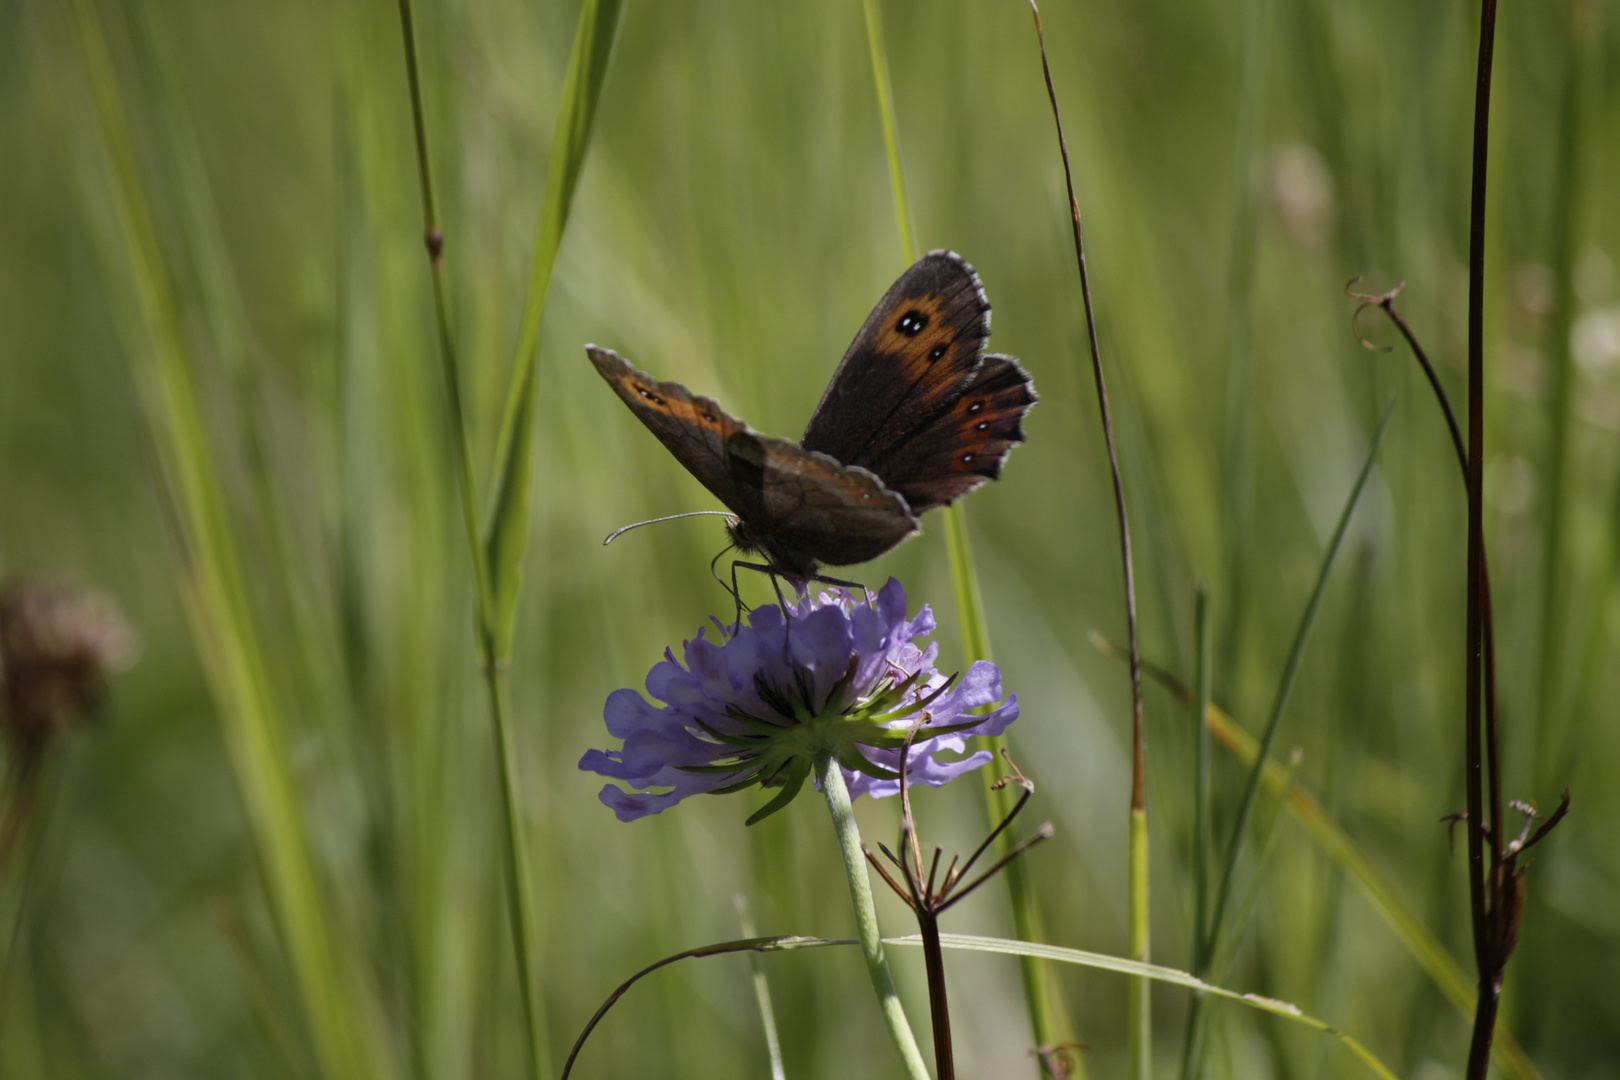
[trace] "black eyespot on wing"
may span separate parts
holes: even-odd
[[[890,454],[907,434],[951,406],[974,377],[982,362],[984,340],[989,334],[989,304],[970,265],[951,252],[934,251],[920,259],[900,277],[874,309],[852,343],[800,440],[804,447],[826,453],[842,463],[869,467]]]

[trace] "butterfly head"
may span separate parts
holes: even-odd
[[[742,554],[762,556],[768,566],[768,572],[778,576],[790,583],[796,591],[803,593],[821,565],[814,559],[785,545],[771,533],[757,530],[741,517],[734,517],[727,521],[727,531],[733,546]]]

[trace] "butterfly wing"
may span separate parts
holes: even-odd
[[[872,459],[868,466],[882,478],[885,485],[905,498],[914,516],[948,503],[984,481],[997,478],[1009,450],[1024,439],[1022,418],[1036,400],[1030,377],[1011,356],[988,355],[976,375],[948,408],[925,421],[905,438]]]
[[[918,531],[917,521],[904,500],[867,469],[841,464],[828,455],[808,450],[787,440],[749,434],[731,439],[730,449],[737,462],[757,463],[762,513],[756,522],[750,522],[751,531],[776,564],[785,568],[801,566],[808,560],[836,566],[858,564],[877,557]]]
[[[746,477],[735,476],[727,442],[735,438],[755,438],[744,423],[727,414],[711,399],[692,395],[686,388],[674,382],[659,382],[635,368],[613,351],[587,344],[586,352],[599,373],[631,410],[691,474],[732,511],[745,518],[757,517],[761,510],[758,483],[748,490]]]
[[[704,486],[739,517],[746,536],[769,556],[774,567],[795,579],[814,573],[814,564],[848,565],[875,558],[918,530],[905,502],[868,470],[845,465],[786,440],[762,435],[728,414],[710,399],[694,395],[677,383],[656,381],[610,350],[587,345],[587,354],[597,370],[637,417]]]
[[[983,342],[988,337],[990,308],[974,271],[962,258],[948,251],[933,251],[916,262],[894,284],[868,317],[835,373],[801,440],[803,447],[828,454],[841,463],[870,467],[921,424],[947,409],[982,363]]]

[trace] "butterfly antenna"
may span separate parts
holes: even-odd
[[[603,542],[604,546],[610,544],[622,534],[634,529],[647,525],[665,522],[695,516],[713,515],[724,516],[735,519],[735,515],[725,511],[708,510],[688,512],[636,522],[619,528],[610,533]]]

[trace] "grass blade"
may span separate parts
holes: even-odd
[[[227,745],[258,852],[260,870],[300,996],[305,1020],[322,1074],[330,1078],[385,1076],[382,1051],[369,1040],[361,991],[348,952],[349,935],[336,930],[322,893],[279,710],[249,605],[238,549],[203,418],[177,297],[140,176],[113,65],[99,17],[89,0],[79,0],[73,11],[106,166],[110,170],[113,211],[139,318],[122,326],[182,544],[182,589],[192,632],[223,714]]]
[[[506,859],[507,898],[525,1027],[527,1053],[532,1077],[548,1074],[549,1046],[534,968],[538,925],[524,834],[515,743],[510,722],[504,664],[510,653],[522,558],[527,544],[532,477],[533,384],[540,322],[555,260],[584,157],[621,10],[620,0],[589,0],[582,10],[557,120],[526,309],[502,446],[496,497],[488,535],[481,537],[477,517],[477,495],[458,367],[447,312],[442,256],[443,240],[437,217],[410,0],[399,0],[409,79],[425,227],[451,430],[452,453],[459,467],[464,516],[477,587],[478,639],[494,730]]]
[[[1356,1039],[1305,1013],[1289,1003],[1250,993],[1240,993],[1207,983],[1183,971],[1125,958],[1056,946],[960,934],[940,934],[940,943],[946,947],[984,953],[1036,957],[1054,962],[1071,964],[1184,987],[1211,996],[1225,998],[1285,1018],[1330,1035],[1342,1043],[1375,1073],[1386,1080],[1396,1080],[1394,1073]],[[888,945],[922,945],[921,937],[913,936],[885,940]]]
[[[1475,989],[1472,982],[1446,948],[1402,898],[1395,885],[1386,878],[1303,785],[1289,783],[1287,766],[1271,757],[1264,761],[1263,781],[1269,793],[1280,798],[1286,794],[1287,810],[1331,861],[1349,876],[1365,899],[1406,948],[1408,952],[1465,1019],[1472,1017]],[[1256,738],[1212,702],[1205,709],[1205,729],[1243,764],[1252,767],[1260,758]],[[1494,1050],[1498,1063],[1521,1080],[1541,1080],[1541,1075],[1507,1030],[1498,1028]]]
[[[483,553],[492,596],[488,627],[498,661],[509,657],[522,559],[527,547],[532,490],[534,403],[538,341],[550,282],[585,156],[622,9],[622,0],[587,0],[581,8],[550,151],[547,181],[538,223],[527,294],[497,448],[494,495]]]
[[[1398,889],[1383,875],[1312,794],[1298,783],[1291,783],[1288,767],[1270,756],[1265,761],[1262,783],[1270,794],[1281,799],[1291,815],[1331,861],[1353,881],[1364,898],[1406,948],[1408,952],[1465,1019],[1472,1017],[1475,987],[1454,958],[1401,897]],[[1211,736],[1244,765],[1252,768],[1258,759],[1258,741],[1219,706],[1205,700],[1203,714],[1205,736]],[[1493,1051],[1499,1064],[1521,1080],[1541,1080],[1541,1074],[1508,1032],[1499,1028]],[[1190,706],[1195,700],[1195,693],[1168,671],[1154,664],[1144,663],[1144,669]],[[1100,637],[1095,639],[1101,649],[1115,658],[1123,658],[1124,650]]]
[[[1204,953],[1195,968],[1205,970],[1218,947],[1225,910],[1229,901],[1238,861],[1263,770],[1258,762],[1267,759],[1294,681],[1333,565],[1360,495],[1370,474],[1395,405],[1393,398],[1384,411],[1360,471],[1348,497],[1323,559],[1316,582],[1298,627],[1275,695],[1271,712],[1259,744],[1257,763],[1251,770],[1242,793],[1228,844]]]
[[[759,1009],[770,1063],[772,1080],[786,1080],[786,1073],[769,985],[763,966],[756,951],[751,950],[750,963],[757,1005]],[[756,938],[757,934],[745,896],[739,892],[735,898],[741,929],[746,939]]]
[[[1195,604],[1195,684],[1191,697],[1192,721],[1195,726],[1194,821],[1191,867],[1194,894],[1193,913],[1193,951],[1195,971],[1199,970],[1205,952],[1208,931],[1210,854],[1213,848],[1212,813],[1210,794],[1210,735],[1208,727],[1201,719],[1208,711],[1211,688],[1211,649],[1207,590],[1201,584],[1197,590]],[[1201,1057],[1202,1014],[1205,998],[1200,992],[1191,1000],[1186,1027],[1181,1069],[1182,1080],[1193,1080]]]

